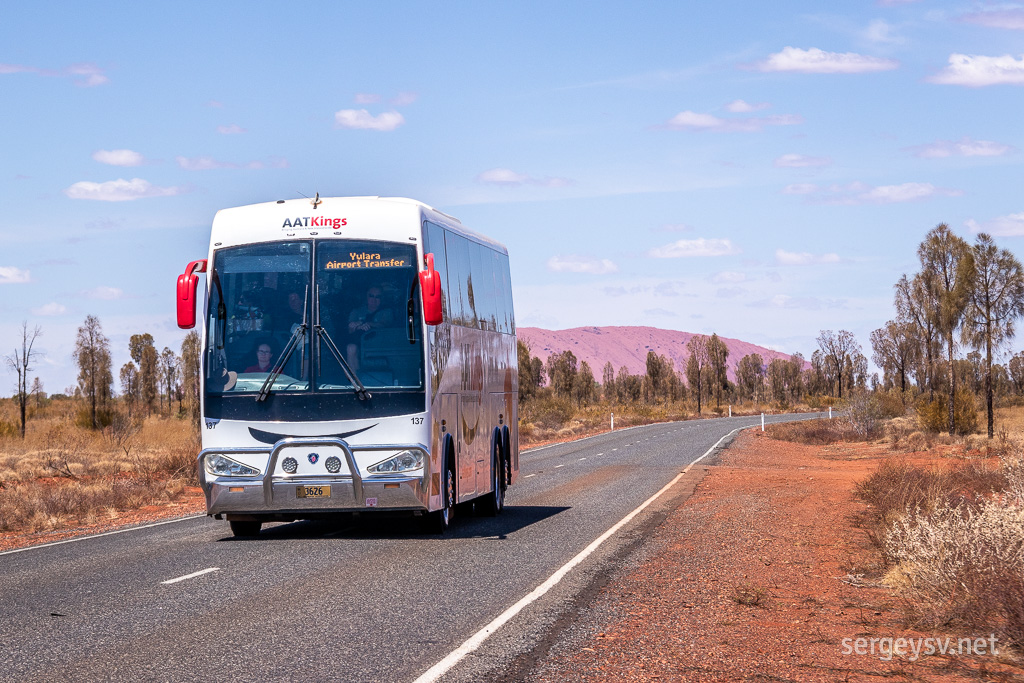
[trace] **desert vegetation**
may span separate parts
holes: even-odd
[[[194,333],[186,337],[180,356],[167,347],[158,355],[150,334],[132,335],[130,352],[133,360],[120,369],[121,392],[115,395],[109,343],[97,318],[89,315],[77,332],[74,358],[79,369],[78,383],[62,393],[47,394],[37,377],[31,385],[26,381],[39,355],[32,349],[42,330],[23,325],[20,345],[6,360],[18,377],[18,390],[13,398],[0,400],[0,532],[51,530],[74,524],[118,519],[123,513],[149,504],[174,501],[197,482],[194,462],[200,448],[198,425],[198,338]]]

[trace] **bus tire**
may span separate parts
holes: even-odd
[[[501,453],[501,449],[496,444],[492,458],[492,491],[479,500],[481,513],[487,516],[497,516],[504,508],[505,485],[504,464],[505,460]]]
[[[239,521],[235,520],[229,522],[232,533],[236,538],[248,538],[257,537],[260,533],[262,522],[256,521]]]
[[[454,470],[447,465],[444,470],[445,474],[444,485],[441,492],[443,505],[441,509],[426,513],[423,517],[423,529],[426,534],[443,534],[450,527],[452,514],[454,507],[455,485]]]

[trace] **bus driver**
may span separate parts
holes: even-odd
[[[367,291],[365,305],[353,309],[349,317],[348,327],[349,341],[346,351],[347,361],[354,371],[358,371],[359,344],[357,340],[365,333],[385,326],[391,323],[394,317],[390,308],[382,307],[382,288],[378,286],[371,286]]]

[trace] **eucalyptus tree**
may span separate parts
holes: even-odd
[[[723,389],[728,388],[727,362],[729,351],[728,346],[714,333],[708,340],[707,347],[708,351],[709,367],[711,374],[711,383],[710,387],[713,391],[716,399],[716,409],[721,407]]]
[[[870,335],[873,352],[872,361],[883,370],[886,376],[895,383],[897,378],[901,392],[906,391],[907,374],[920,354],[921,350],[915,335],[915,325],[906,321],[895,321],[889,320],[884,327],[874,330]]]
[[[955,433],[954,403],[956,390],[955,359],[956,333],[962,329],[966,310],[970,300],[975,278],[975,268],[973,251],[966,241],[955,235],[943,222],[929,232],[917,251],[922,267],[922,272],[937,313],[936,327],[947,348],[949,377],[948,426],[950,434]]]
[[[97,405],[110,396],[110,387],[113,380],[111,372],[111,360],[109,348],[109,340],[103,333],[101,323],[96,316],[88,315],[82,326],[78,328],[73,354],[73,358],[79,367],[78,388],[89,401],[91,426],[94,430],[100,426],[97,417]]]
[[[698,416],[701,412],[702,400],[705,390],[703,385],[704,381],[705,370],[709,362],[708,337],[698,334],[691,337],[686,344],[689,352],[686,369],[687,382],[696,399]]]
[[[979,233],[972,248],[975,271],[974,285],[971,289],[963,326],[963,340],[976,349],[984,349],[984,390],[986,398],[987,432],[990,439],[994,436],[992,361],[993,350],[1013,338],[1015,331],[1014,321],[1024,314],[1024,276],[1020,262],[1008,250],[998,248],[989,234]]]
[[[866,364],[853,364],[854,354],[861,354],[861,348],[852,332],[843,329],[836,333],[831,330],[822,330],[816,340],[822,355],[822,359],[829,375],[837,382],[838,386],[837,398],[842,399],[843,395],[843,383],[845,374],[852,384],[855,369],[866,373]]]
[[[923,274],[919,273],[909,280],[904,274],[894,287],[895,291],[895,306],[900,320],[905,321],[912,327],[914,337],[917,341],[917,360],[924,360],[924,382],[918,381],[921,389],[926,383],[931,397],[935,394],[935,360],[937,353],[938,331],[937,323],[938,313],[936,303],[929,290],[926,278]]]

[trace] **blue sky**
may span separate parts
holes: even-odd
[[[1021,177],[1024,143],[1024,3],[889,1],[878,2],[648,3],[575,2],[213,3],[13,3],[0,24],[0,202],[0,349],[14,349],[22,319],[42,328],[36,372],[51,393],[76,382],[71,353],[75,331],[87,314],[98,315],[112,343],[115,372],[128,360],[127,339],[132,333],[151,332],[159,348],[180,346],[172,299],[175,278],[189,260],[206,256],[210,221],[219,208],[311,194],[409,196],[431,204],[509,246],[519,326],[645,325],[723,335],[809,356],[820,329],[850,329],[870,356],[869,333],[892,317],[892,286],[901,274],[916,272],[916,245],[940,221],[969,240],[982,229],[1022,256],[1024,211]]]

